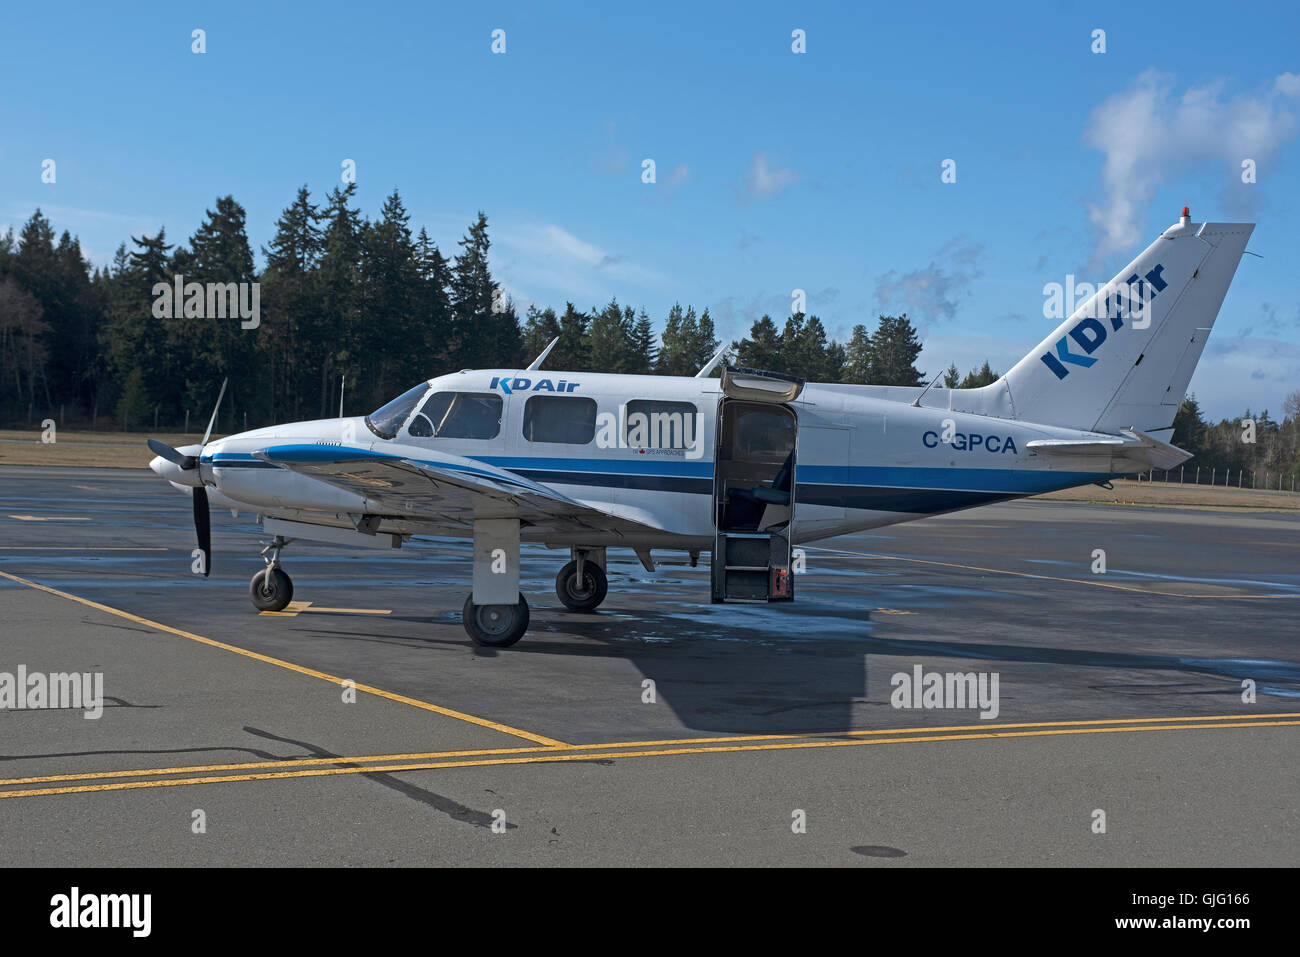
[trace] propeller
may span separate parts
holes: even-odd
[[[203,577],[210,577],[211,567],[211,520],[208,494],[200,472],[192,483],[192,502],[193,516],[199,547],[203,555]],[[151,451],[164,460],[173,464],[182,471],[192,471],[198,468],[202,452],[210,440],[228,383],[228,378],[223,381],[216,404],[200,446],[198,455],[186,454],[156,439],[148,439],[147,444]],[[191,484],[188,480],[182,484]]]
[[[192,496],[193,514],[198,541],[198,546],[204,556],[203,573],[205,578],[210,576],[211,568],[211,522],[208,498],[205,486],[194,487]]]

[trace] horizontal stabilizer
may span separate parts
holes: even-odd
[[[1111,458],[1115,467],[1111,471],[1143,470],[1151,468],[1166,470],[1173,468],[1191,458],[1191,454],[1138,429],[1128,428],[1119,436],[1073,439],[1042,439],[1029,441],[1026,446],[1031,451],[1047,455],[1106,456]]]

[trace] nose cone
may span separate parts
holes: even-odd
[[[156,474],[168,481],[179,486],[197,487],[203,484],[198,468],[184,469],[173,462],[160,456],[156,456],[149,462],[149,468]],[[201,446],[190,446],[179,450],[186,455],[197,455],[201,450]]]

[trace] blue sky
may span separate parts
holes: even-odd
[[[315,4],[219,3],[9,7],[0,39],[0,228],[21,224],[38,205],[103,265],[121,240],[166,226],[172,241],[187,238],[217,196],[232,193],[247,209],[254,248],[269,241],[275,218],[304,182],[318,199],[337,184],[343,160],[355,159],[361,209],[372,217],[393,187],[448,254],[479,208],[489,216],[495,274],[518,301],[591,306],[615,296],[661,320],[674,301],[709,307],[725,336],[740,337],[759,314],[788,315],[794,288],[837,338],[883,311],[909,311],[927,344],[919,365],[932,374],[955,361],[964,371],[987,358],[1003,372],[1058,323],[1043,316],[1045,282],[1105,281],[1190,205],[1195,219],[1258,221],[1250,248],[1266,258],[1245,257],[1191,388],[1214,418],[1267,407],[1278,416],[1284,395],[1300,388],[1300,230],[1300,12],[1292,5],[1055,3],[1016,6],[809,4]],[[1241,183],[1241,160],[1255,160],[1257,182]],[[206,54],[191,53],[193,29],[206,30]],[[57,182],[41,182],[43,159],[57,161]],[[792,53],[792,30],[805,30],[807,53]],[[492,30],[505,30],[506,53],[492,54]],[[941,183],[943,160],[956,162],[956,183]],[[656,162],[656,183],[641,182],[645,158]],[[1105,30],[1106,53],[1092,53],[1094,29]]]

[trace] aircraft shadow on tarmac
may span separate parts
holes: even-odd
[[[580,614],[539,607],[533,629],[524,641],[508,650],[473,648],[476,657],[529,656],[617,659],[632,663],[643,676],[655,680],[658,702],[669,707],[685,727],[703,732],[745,734],[828,733],[912,722],[951,724],[952,711],[908,712],[907,719],[888,702],[889,676],[922,663],[927,670],[996,671],[1004,667],[1052,665],[1066,669],[1112,669],[1123,674],[1123,683],[1114,686],[1092,683],[1088,686],[1110,704],[1114,695],[1221,695],[1239,700],[1242,678],[1256,681],[1258,694],[1300,698],[1300,663],[1260,659],[1191,657],[968,641],[940,641],[873,637],[869,632],[880,626],[871,612],[805,606],[797,619],[781,612],[768,613],[758,626],[742,624],[742,617],[725,613],[725,630],[717,620],[692,622],[676,614],[610,611]],[[463,639],[419,634],[428,618],[395,616],[386,621],[412,623],[410,632],[382,636],[360,630],[320,632],[321,636],[411,647],[412,643],[451,649],[465,646]],[[590,682],[594,699],[609,693],[605,681],[578,667],[574,682]],[[1054,682],[1050,676],[1034,695],[1051,708]],[[1081,716],[1056,709],[1033,716],[1048,720]],[[879,659],[868,698],[868,654]],[[636,634],[671,634],[673,638],[645,641]],[[1194,679],[1182,685],[1168,683],[1170,673]],[[863,708],[880,712],[879,720],[863,714]],[[1145,673],[1153,673],[1149,684],[1140,680]]]

